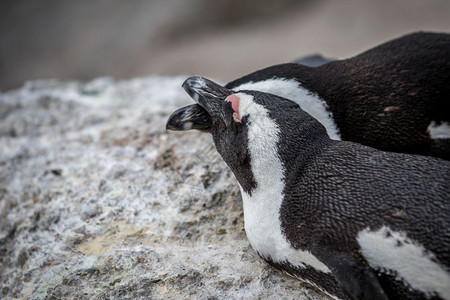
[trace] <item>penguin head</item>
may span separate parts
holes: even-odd
[[[197,103],[198,107],[188,106],[178,110],[170,116],[167,125],[168,129],[182,130],[202,128],[212,134],[216,148],[235,175],[244,190],[249,194],[258,184],[255,179],[255,168],[267,169],[267,174],[270,174],[271,165],[281,164],[280,156],[286,156],[297,155],[295,150],[309,134],[305,134],[305,125],[312,123],[318,127],[320,132],[326,136],[325,128],[305,112],[294,102],[271,94],[254,91],[233,91],[205,78],[199,77],[190,77],[183,83],[183,87],[186,91]],[[189,126],[184,125],[189,122]]]

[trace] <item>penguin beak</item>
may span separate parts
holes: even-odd
[[[228,125],[229,121],[226,117],[224,113],[224,105],[229,104],[223,100],[233,92],[212,81],[202,77],[195,76],[189,78],[184,82],[182,86],[189,95],[208,113],[211,118],[218,118],[224,122]]]
[[[201,130],[209,130],[212,125],[212,121],[211,117],[204,108],[197,104],[193,104],[179,109],[172,113],[167,122],[166,127],[167,130],[182,131],[194,129]]]

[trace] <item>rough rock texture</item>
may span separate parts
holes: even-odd
[[[178,107],[191,103],[180,87],[184,78],[152,77],[120,82],[105,77],[86,84],[73,82],[37,81],[28,83],[21,89],[0,95],[0,298],[65,299],[127,299],[146,298],[159,299],[182,298],[219,299],[254,298],[279,299],[321,299],[320,294],[265,264],[254,252],[245,237],[241,200],[235,179],[215,150],[210,136],[196,132],[176,133],[165,131],[165,122],[169,114]]]

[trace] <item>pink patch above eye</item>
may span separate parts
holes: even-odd
[[[240,98],[235,95],[229,95],[224,101],[231,102],[233,111],[234,111],[233,116],[234,121],[237,122],[241,122],[240,116],[239,113],[239,104]]]

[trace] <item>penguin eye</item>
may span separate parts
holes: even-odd
[[[240,101],[239,97],[234,94],[230,95],[224,101],[231,102],[233,111],[233,120],[236,122],[241,123],[241,118],[239,113],[239,109]]]

